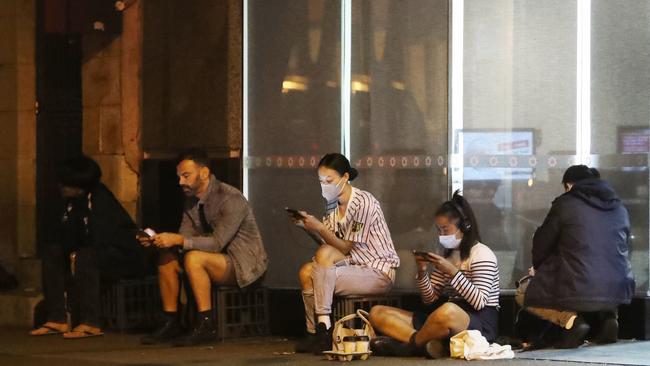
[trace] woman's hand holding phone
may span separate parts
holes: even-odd
[[[285,209],[289,215],[292,221],[295,225],[300,227],[305,228],[304,221],[306,215],[302,212],[288,207],[285,207]]]
[[[428,260],[428,255],[429,253],[422,251],[413,250],[413,254],[416,261],[417,266],[418,270],[418,273],[420,276],[425,274],[428,268],[429,258]]]
[[[440,272],[445,273],[452,277],[455,276],[459,269],[444,257],[433,253],[428,253],[429,262],[433,264]]]

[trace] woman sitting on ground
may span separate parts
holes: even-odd
[[[440,243],[445,249],[442,256],[429,252],[414,252],[418,268],[417,281],[424,303],[429,306],[426,312],[411,312],[387,306],[376,306],[371,309],[371,321],[376,330],[388,336],[375,338],[371,344],[374,354],[389,356],[407,356],[426,355],[437,358],[448,354],[448,338],[464,330],[479,330],[488,341],[493,341],[497,336],[499,300],[499,275],[496,257],[490,248],[480,242],[479,230],[472,210],[468,202],[456,191],[451,200],[444,203],[436,212],[435,221],[439,233]],[[431,273],[428,267],[431,263]]]

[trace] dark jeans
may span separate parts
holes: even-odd
[[[68,305],[78,323],[100,327],[100,293],[102,284],[109,284],[122,278],[129,277],[135,277],[144,275],[147,268],[145,259],[137,253],[128,253],[111,247],[99,249],[91,246],[86,246],[75,249],[65,248],[59,245],[50,245],[42,256],[43,268],[43,282],[45,303],[48,321],[66,323],[66,299],[64,294],[67,290]],[[75,275],[71,274],[70,256],[71,252],[76,252],[75,269]]]

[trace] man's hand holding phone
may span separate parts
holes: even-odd
[[[136,232],[136,238],[140,243],[142,246],[147,247],[151,246],[153,243],[153,238],[156,234],[157,233],[153,230],[149,228],[143,230],[141,229]]]

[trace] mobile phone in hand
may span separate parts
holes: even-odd
[[[293,218],[297,220],[301,220],[305,218],[305,216],[298,211],[298,210],[287,207],[285,207],[285,209]]]
[[[424,251],[413,250],[413,255],[420,258],[428,260],[429,256],[429,253]]]
[[[145,230],[139,229],[136,233],[136,237],[140,239],[150,239],[157,234],[151,229],[143,229]]]

